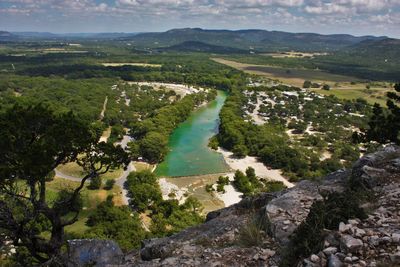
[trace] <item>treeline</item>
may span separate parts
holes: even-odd
[[[163,64],[161,68],[157,68],[141,66],[103,66],[99,64],[95,64],[97,61],[90,57],[86,57],[81,62],[71,61],[66,64],[58,64],[53,61],[49,63],[43,64],[38,63],[35,59],[26,59],[26,61],[22,61],[16,73],[20,75],[39,76],[47,77],[54,76],[61,76],[67,79],[113,78],[119,78],[128,81],[154,81],[163,82],[182,83],[217,88],[223,90],[229,90],[240,81],[243,81],[243,73],[233,69],[216,63],[212,61],[205,55],[199,56],[189,54],[187,55],[182,55],[178,58],[167,58],[172,60],[166,63],[164,56],[151,57],[151,63]],[[32,65],[31,60],[35,63]]]
[[[138,121],[131,126],[130,133],[135,140],[136,141],[129,144],[131,153],[133,158],[141,157],[151,163],[156,163],[161,162],[168,151],[167,145],[169,137],[172,132],[178,125],[189,117],[193,109],[206,101],[208,102],[214,99],[217,94],[216,90],[211,90],[208,92],[202,92],[185,96],[183,99],[170,105],[164,107],[160,109],[152,116],[142,121]]]

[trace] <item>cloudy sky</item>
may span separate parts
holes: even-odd
[[[0,30],[17,31],[45,31],[61,33],[66,32],[130,32],[163,31],[173,28],[196,27],[215,29],[246,29],[251,28],[297,32],[342,33],[348,33],[358,35],[386,35],[400,38],[400,0],[334,0],[330,1],[322,0],[0,0]]]

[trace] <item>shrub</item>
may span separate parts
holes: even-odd
[[[110,179],[106,181],[105,185],[105,189],[107,190],[111,190],[115,184],[115,180],[114,179]]]
[[[247,247],[260,246],[262,245],[264,233],[262,225],[259,221],[254,219],[240,229],[239,234],[237,241],[240,246]]]
[[[100,176],[96,176],[94,177],[90,180],[90,184],[89,184],[88,188],[92,190],[96,190],[100,189],[102,185],[102,181]]]
[[[48,182],[53,181],[55,176],[55,172],[53,169],[48,175],[47,174],[45,178],[46,182]]]
[[[305,82],[304,80],[303,87],[304,88],[310,88],[312,84],[312,82],[308,80],[306,80]]]
[[[330,86],[328,84],[324,84],[322,88],[324,90],[330,90]]]
[[[205,187],[206,192],[210,193],[211,192],[215,191],[212,184],[207,184]]]

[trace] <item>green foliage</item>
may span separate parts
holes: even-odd
[[[218,180],[217,181],[217,190],[218,192],[222,192],[225,193],[225,191],[224,187],[230,183],[229,178],[230,177],[224,176],[226,177],[222,176],[219,176]],[[207,192],[207,187],[206,190]]]
[[[312,84],[312,82],[308,80],[306,80],[305,82],[304,80],[303,87],[304,88],[310,88]]]
[[[82,198],[79,196],[75,198],[73,198],[73,200],[69,205],[68,209],[64,208],[66,202],[67,203],[69,199],[71,199],[73,195],[73,192],[66,190],[60,190],[62,191],[58,192],[56,200],[55,200],[53,205],[53,209],[60,213],[62,215],[66,215],[70,212],[78,212],[82,209],[83,205]]]
[[[208,146],[213,149],[216,150],[217,150],[219,145],[217,136],[214,136],[210,139],[209,144]]]
[[[216,190],[213,188],[213,184],[207,184],[205,187],[206,192],[210,193]]]
[[[369,128],[363,132],[361,139],[365,139],[367,141],[375,141],[379,143],[384,144],[389,142],[393,142],[400,145],[400,106],[399,108],[400,100],[400,82],[394,86],[395,92],[388,92],[387,110],[384,110],[379,104],[375,104],[373,110],[373,114],[369,122]]]
[[[328,84],[324,84],[322,87],[323,90],[328,90],[326,91],[330,90],[330,86]]]
[[[89,217],[87,223],[90,228],[85,234],[85,238],[90,238],[111,239],[115,240],[124,251],[128,251],[134,248],[139,248],[142,240],[147,236],[142,226],[141,222],[137,213],[132,213],[128,207],[115,207],[111,197],[104,202],[98,205],[96,209]]]
[[[1,195],[0,202],[0,211],[2,215],[0,222],[0,231],[16,241],[14,245],[28,249],[30,255],[41,263],[58,258],[65,241],[64,227],[73,224],[78,216],[81,206],[79,194],[83,187],[86,180],[104,173],[110,169],[115,169],[130,162],[127,155],[122,149],[103,143],[98,143],[98,131],[87,122],[79,119],[71,113],[56,114],[49,108],[43,105],[24,106],[16,104],[14,107],[0,114],[0,172]],[[87,172],[81,184],[71,192],[61,191],[54,201],[47,201],[46,178],[58,165],[69,162],[77,162]],[[49,235],[48,239],[43,239],[41,235]],[[40,244],[36,241],[40,239]]]
[[[97,190],[101,188],[102,184],[102,180],[100,176],[97,176],[93,177],[90,181],[90,182],[88,186],[89,189],[93,190]]]
[[[235,172],[233,184],[236,189],[241,192],[246,196],[246,195],[250,195],[252,193],[254,189],[248,177],[241,172],[241,171],[238,170]]]
[[[139,211],[143,211],[149,208],[162,200],[161,190],[158,185],[155,174],[147,170],[139,172],[134,172],[130,174],[127,179],[126,186],[128,190],[130,199],[130,204],[134,210]]]
[[[105,188],[107,190],[112,190],[115,184],[115,180],[114,179],[110,179],[106,181],[104,189]]]
[[[187,228],[204,222],[204,218],[198,213],[202,211],[202,207],[200,203],[197,199],[192,197],[188,197],[184,204],[180,205],[176,200],[162,201],[153,211],[152,220],[152,224],[150,225],[150,229],[153,235],[158,236],[163,236],[170,235],[174,233],[178,232]]]
[[[295,231],[291,237],[289,246],[285,249],[283,259],[280,265],[281,267],[294,266],[304,258],[323,249],[324,229],[336,230],[340,222],[344,222],[349,219],[356,218],[364,219],[366,215],[362,208],[360,208],[359,201],[355,196],[354,192],[350,191],[346,191],[342,193],[336,193],[336,192],[323,195],[323,200],[314,202],[306,219]]]
[[[112,144],[116,142],[121,141],[124,135],[125,135],[125,131],[123,126],[119,124],[112,126],[111,131],[110,137],[108,138],[107,142],[111,143]]]
[[[55,171],[53,170],[51,171],[47,174],[45,178],[46,182],[50,182],[50,181],[54,180],[55,175]]]

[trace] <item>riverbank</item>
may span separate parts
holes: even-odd
[[[274,181],[279,181],[289,188],[294,186],[294,184],[288,181],[282,174],[281,170],[274,169],[270,169],[261,162],[259,162],[257,158],[248,156],[244,158],[237,158],[233,157],[233,153],[224,149],[219,147],[217,151],[222,155],[225,161],[230,167],[231,169],[235,170],[239,170],[243,172],[249,167],[252,167],[255,171],[256,175],[259,177],[268,179]]]

